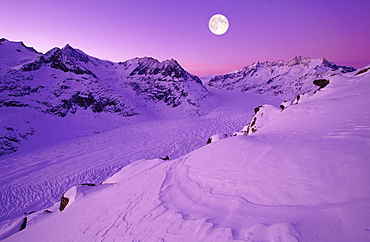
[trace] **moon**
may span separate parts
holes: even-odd
[[[228,20],[224,15],[220,14],[216,14],[212,16],[209,21],[209,28],[211,32],[217,35],[220,35],[225,34],[229,27],[229,23]]]

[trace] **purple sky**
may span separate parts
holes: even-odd
[[[114,61],[122,61],[136,57],[151,56],[161,61],[173,57],[188,71],[196,75],[221,74],[238,69],[257,61],[289,60],[299,55],[316,58],[323,57],[338,64],[351,65],[358,68],[370,64],[370,0],[205,0],[58,0],[0,0],[0,36],[15,41],[23,41],[27,46],[32,46],[39,51],[45,52],[53,47],[62,47],[67,43],[93,56]],[[228,32],[220,36],[213,35],[208,28],[209,17],[219,12],[228,18],[230,25]]]

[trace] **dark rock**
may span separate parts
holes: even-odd
[[[19,230],[20,231],[24,230],[26,228],[27,222],[27,218],[26,216],[23,220],[23,222]]]
[[[69,201],[69,199],[63,196],[62,196],[59,208],[60,211],[63,211],[66,207]]]
[[[314,80],[313,83],[321,88],[324,88],[325,87],[330,83],[329,80],[325,79],[316,79],[318,80]]]
[[[262,106],[263,105],[259,106],[254,109],[254,113],[257,114],[257,113],[260,109]]]
[[[210,138],[208,139],[206,144],[208,144],[212,143],[212,139]]]
[[[370,66],[369,68],[364,68],[366,69],[361,70],[354,75],[359,75],[365,73],[370,70]]]
[[[96,186],[96,184],[90,183],[84,183],[80,185],[84,186]]]

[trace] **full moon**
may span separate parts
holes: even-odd
[[[209,28],[211,32],[217,35],[221,35],[225,33],[228,29],[229,27],[229,23],[227,18],[223,15],[219,14],[216,14],[212,16],[209,21]]]

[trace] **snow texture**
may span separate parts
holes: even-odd
[[[337,74],[356,71],[354,68],[345,66],[340,66],[328,61],[324,58],[314,59],[298,56],[288,63],[282,60],[270,62],[257,62],[238,71],[236,71],[223,75],[219,75],[214,77],[208,81],[208,86],[223,89],[274,96],[278,96],[282,98],[290,101],[300,94],[311,92],[318,88],[312,83],[317,79],[327,78]]]
[[[207,113],[200,116],[173,116],[173,107],[160,111],[160,115],[152,116],[148,113],[127,117],[108,112],[96,113],[86,109],[64,117],[47,114],[40,115],[40,111],[27,107],[0,108],[7,118],[22,117],[18,122],[24,129],[17,129],[19,133],[26,132],[29,125],[37,131],[30,139],[23,142],[19,151],[3,157],[0,161],[3,171],[0,177],[0,196],[1,206],[0,239],[7,241],[265,241],[370,241],[370,108],[370,73],[364,68],[354,72],[325,77],[330,83],[322,89],[316,86],[310,91],[296,95],[281,108],[283,98],[271,98],[266,96],[211,89],[212,102],[206,102]],[[150,59],[143,71],[148,74],[158,63]],[[70,201],[62,212],[58,210],[63,195]],[[206,145],[207,139],[215,134],[217,141]],[[32,123],[21,121],[34,116]],[[307,66],[317,66],[308,59]],[[230,136],[235,131],[242,135]],[[169,155],[169,160],[158,159]],[[172,60],[168,66],[175,65]]]

